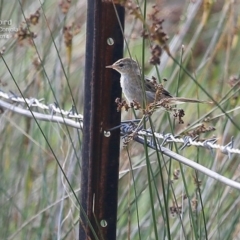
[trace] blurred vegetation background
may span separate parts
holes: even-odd
[[[169,37],[167,43],[176,62],[163,53],[160,65],[154,66],[150,64],[152,42],[148,39],[142,40],[143,24],[131,11],[131,7],[126,7],[125,37],[132,57],[138,60],[146,75],[158,77],[160,81],[167,79],[163,86],[173,95],[204,100],[210,100],[209,96],[201,90],[192,78],[221,106],[224,112],[214,105],[185,104],[181,107],[185,110],[184,123],[180,124],[167,112],[154,113],[152,119],[156,131],[184,135],[189,135],[191,129],[199,129],[201,139],[217,137],[219,144],[226,145],[234,135],[235,141],[234,147],[239,148],[240,136],[239,131],[240,127],[238,114],[240,77],[239,67],[240,57],[240,2],[236,0],[214,1],[159,0],[139,2],[142,14],[146,16],[146,24],[157,5],[159,19],[164,19],[163,30]],[[0,172],[1,176],[0,191],[0,239],[78,239],[79,207],[57,164],[57,158],[77,195],[79,197],[80,176],[81,144],[82,138],[81,131],[55,123],[37,121],[39,125],[32,119],[26,118],[6,110],[0,114]],[[132,141],[125,146],[121,145],[119,184],[119,198],[117,239],[240,239],[240,226],[239,191],[212,179],[207,176],[164,156]],[[0,38],[0,46],[5,62],[0,59],[0,89],[5,92],[11,92],[20,95],[19,88],[25,97],[43,99],[46,104],[57,102],[62,109],[69,110],[75,101],[79,113],[83,112],[83,89],[86,27],[86,1],[49,0],[40,5],[40,1],[23,0],[12,3],[8,1],[0,1],[0,20],[11,20],[11,28],[18,28],[18,32],[12,31],[9,39]],[[168,145],[172,150],[235,181],[239,181],[239,155],[232,155],[231,158],[216,150],[198,149],[192,146],[179,152],[180,145]],[[132,111],[122,111],[122,119],[133,119],[134,115]],[[199,4],[199,8],[194,11],[195,4]],[[55,154],[56,159],[50,150],[49,144]],[[125,56],[130,56],[126,47]],[[2,23],[0,27],[10,27]],[[234,110],[226,116],[226,111]],[[137,2],[130,1],[134,7]],[[192,77],[186,74],[186,69]],[[214,127],[216,131],[209,131]]]

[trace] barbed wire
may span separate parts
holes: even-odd
[[[142,126],[139,126],[139,124],[136,124],[136,121],[124,121],[126,122],[122,122],[122,123],[119,127],[121,131],[121,135],[126,138],[127,137],[132,134],[132,137],[136,139],[136,137],[141,137],[142,140],[144,136],[148,138],[148,146],[153,147],[151,148],[157,149],[154,143],[153,138],[162,139],[160,146],[163,146],[169,143],[183,143],[179,150],[182,150],[187,147],[191,146],[200,147],[206,148],[212,151],[215,149],[219,149],[222,153],[226,154],[230,158],[232,153],[239,154],[240,154],[240,150],[235,148],[233,148],[234,144],[234,138],[232,137],[230,142],[227,144],[223,146],[216,143],[217,142],[217,138],[213,138],[204,140],[205,141],[200,141],[198,140],[198,136],[194,137],[186,136],[182,137],[178,136],[175,136],[171,133],[165,133],[167,134],[162,133],[154,132],[150,129],[142,129]],[[115,128],[108,130],[110,131],[116,129],[116,126]]]
[[[184,137],[175,136],[171,133],[162,133],[154,132],[150,129],[143,129],[143,125],[141,124],[141,120],[134,120],[130,121],[123,121],[120,125],[106,131],[104,134],[107,135],[112,131],[119,128],[124,139],[132,139],[136,140],[140,142],[147,136],[148,146],[154,149],[160,149],[154,145],[154,137],[157,139],[162,139],[160,146],[164,146],[169,143],[183,143],[179,150],[182,150],[187,147],[193,146],[198,147],[202,147],[212,151],[215,149],[219,149],[222,153],[227,154],[230,159],[231,154],[240,154],[240,150],[233,147],[234,145],[234,138],[232,137],[230,142],[224,146],[217,144],[217,138],[213,138],[202,141],[199,141],[197,137],[184,136]],[[29,108],[33,107],[37,107],[50,112],[50,115],[42,114],[36,112],[32,112],[37,119],[43,120],[54,121],[68,125],[77,128],[83,128],[83,115],[77,113],[74,106],[68,111],[61,109],[56,103],[47,105],[42,103],[43,99],[39,100],[35,98],[23,98],[18,96],[13,93],[6,93],[0,90],[0,97],[14,102],[27,104]],[[26,116],[32,117],[30,111],[6,102],[0,101],[0,107],[2,107]],[[55,114],[60,114],[63,116],[55,116]],[[79,122],[74,121],[69,119],[79,120]]]
[[[10,100],[14,102],[22,103],[26,104],[27,103],[29,107],[38,107],[44,110],[47,110],[52,114],[50,115],[59,114],[69,117],[67,118],[73,118],[81,120],[83,120],[83,115],[77,113],[75,108],[73,105],[72,107],[69,111],[61,110],[57,104],[57,103],[47,105],[40,102],[44,100],[42,99],[39,100],[35,98],[31,98],[29,99],[20,97],[13,93],[6,93],[1,90],[0,91],[0,97]]]

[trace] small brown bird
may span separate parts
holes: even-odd
[[[210,103],[210,102],[193,99],[187,98],[176,97],[172,97],[170,93],[166,90],[162,88],[161,94],[156,95],[156,87],[152,80],[145,77],[145,81],[143,82],[141,77],[141,73],[137,62],[129,58],[124,58],[119,60],[112,65],[105,67],[107,68],[111,68],[117,71],[121,74],[120,82],[121,84],[122,90],[126,98],[129,103],[135,101],[142,105],[145,98],[146,98],[146,105],[166,98],[170,99],[169,104],[192,103]],[[145,90],[145,95],[144,93]]]

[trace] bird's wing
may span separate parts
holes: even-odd
[[[149,80],[151,79],[145,77],[145,90],[151,92],[156,92],[156,89],[152,81],[153,80]]]
[[[146,84],[145,83],[146,87],[146,91],[153,92],[154,92],[155,94],[156,90],[155,86],[152,80],[148,78],[145,78],[146,82],[145,80]],[[163,89],[162,92],[162,98],[171,98],[172,96],[167,90]]]

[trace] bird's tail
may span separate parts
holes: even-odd
[[[172,97],[170,98],[166,97],[168,98],[163,98],[159,101],[154,102],[153,105],[157,106],[172,105],[176,105],[186,103],[200,103],[211,104],[214,102],[200,100],[188,98],[180,97]]]
[[[167,101],[169,101],[169,104],[175,104],[190,103],[204,103],[211,104],[214,102],[200,100],[196,99],[187,98],[181,97],[171,97],[173,98],[168,98]]]

